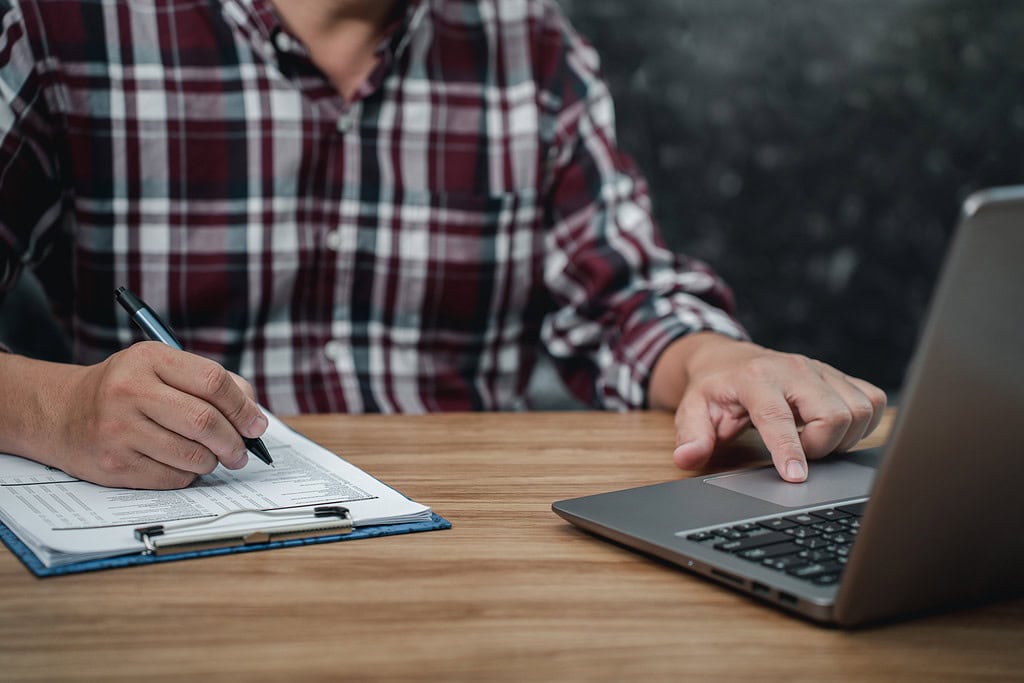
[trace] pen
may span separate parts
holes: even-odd
[[[183,350],[180,343],[170,330],[149,306],[125,287],[119,287],[115,293],[115,299],[128,313],[131,319],[146,335],[149,339],[160,342],[179,350]],[[247,449],[263,462],[273,467],[273,461],[267,448],[260,438],[250,438],[242,436]]]

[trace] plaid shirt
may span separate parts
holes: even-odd
[[[284,29],[269,0],[79,0],[0,0],[0,290],[11,286],[23,264],[35,268],[71,337],[76,362],[93,363],[141,338],[112,299],[115,287],[126,284],[163,316],[186,347],[250,378],[261,401],[276,413],[504,409],[519,407],[539,350],[546,347],[572,391],[593,405],[616,408],[642,407],[653,362],[671,339],[699,329],[744,335],[729,315],[730,293],[705,265],[670,253],[657,235],[644,182],[615,144],[612,104],[594,53],[548,0],[426,0],[409,2],[378,48],[378,65],[352,101],[345,101],[311,62],[302,44]]]

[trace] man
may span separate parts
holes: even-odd
[[[247,461],[241,436],[258,436],[266,426],[253,397],[275,412],[512,409],[521,399],[541,342],[574,392],[597,406],[616,409],[654,407],[677,411],[676,464],[700,468],[718,445],[751,423],[759,430],[785,480],[802,481],[808,459],[850,446],[876,426],[886,399],[880,390],[823,364],[753,346],[730,316],[729,290],[701,263],[672,255],[657,238],[644,182],[615,145],[612,106],[594,54],[548,0],[247,0],[103,3],[56,0],[0,0],[0,287],[9,287],[24,263],[35,267],[73,339],[76,365],[55,364],[0,353],[0,450],[24,455],[101,484],[161,488],[184,486],[219,463],[235,469]],[[119,285],[130,287],[161,313],[191,354],[140,340],[112,299]]]

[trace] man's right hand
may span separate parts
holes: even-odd
[[[94,366],[69,366],[9,357],[1,360],[14,370],[0,388],[9,394],[1,407],[22,415],[15,425],[5,424],[3,431],[15,426],[15,433],[0,439],[1,449],[59,468],[73,476],[99,484],[120,487],[163,489],[182,488],[220,464],[230,469],[241,469],[249,460],[241,436],[258,437],[267,428],[267,420],[256,404],[251,385],[213,361],[155,342],[140,342]],[[23,381],[13,386],[11,380],[20,375]],[[21,393],[27,400],[15,406]],[[31,387],[38,393],[30,394],[25,387]]]

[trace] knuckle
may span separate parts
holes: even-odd
[[[875,410],[881,411],[887,406],[887,396],[884,391],[877,387],[872,386],[867,394],[870,402]]]
[[[875,407],[871,400],[867,396],[864,400],[854,402],[850,407],[850,412],[854,422],[865,422],[870,420],[876,411]]]
[[[847,428],[852,424],[854,417],[849,408],[844,406],[834,408],[825,413],[820,419],[823,424],[830,428],[837,429],[843,429]]]
[[[207,436],[213,432],[217,421],[216,411],[210,405],[200,405],[192,410],[188,417],[188,421],[194,431],[194,435],[198,437]]]
[[[756,380],[764,381],[774,377],[776,373],[776,365],[769,357],[759,356],[748,361],[747,366],[744,372]]]
[[[213,468],[210,464],[211,459],[216,460],[210,454],[207,449],[198,443],[192,442],[189,446],[185,447],[180,454],[181,459],[189,465],[189,471],[196,471],[200,470],[206,473],[210,472]]]
[[[211,364],[202,371],[201,381],[204,389],[208,395],[218,395],[222,393],[229,387],[228,383],[232,382],[230,375],[226,369],[216,364]]]
[[[103,449],[97,455],[95,459],[96,466],[103,472],[108,475],[122,475],[131,471],[131,458],[126,457],[120,450],[114,449]]]
[[[760,421],[771,424],[789,423],[793,421],[792,411],[787,404],[771,402],[761,406],[758,412]]]
[[[134,344],[124,351],[125,357],[134,363],[140,362],[150,364],[161,362],[169,348],[165,344],[154,341],[144,341]]]
[[[799,354],[772,352],[755,357],[749,360],[744,372],[758,380],[765,381],[773,381],[782,376],[798,376],[813,368],[815,362],[807,357]]]
[[[783,435],[777,437],[773,445],[775,451],[785,459],[796,457],[800,457],[804,455],[804,449],[798,436],[796,435]]]

